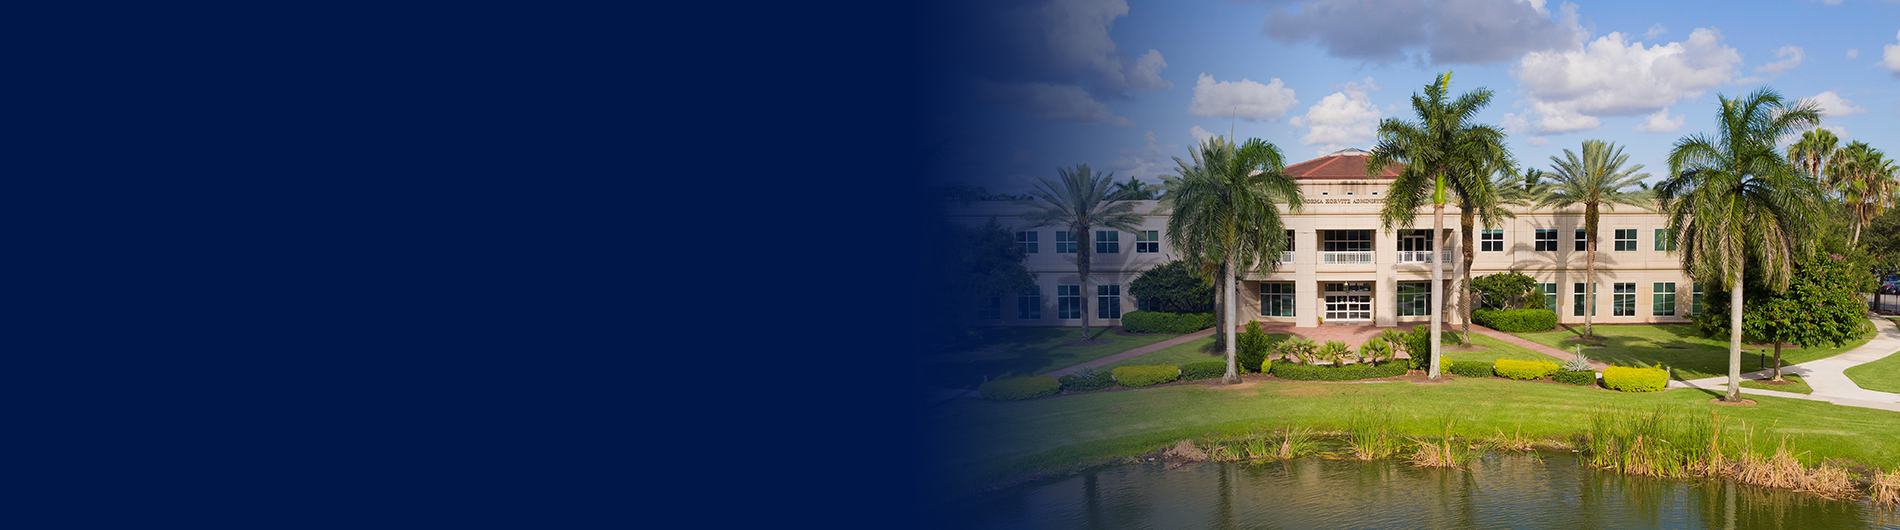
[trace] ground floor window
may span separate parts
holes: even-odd
[[[1653,284],[1652,297],[1652,316],[1675,316],[1675,282],[1658,282]]]
[[[1347,283],[1324,283],[1326,305],[1324,318],[1328,320],[1372,320],[1372,284],[1364,282],[1351,282]]]
[[[1002,314],[1001,297],[986,297],[979,300],[977,315],[977,319],[991,320],[1002,319]]]
[[[1584,316],[1586,304],[1585,297],[1585,283],[1574,283],[1573,294],[1573,316]],[[1600,285],[1593,285],[1590,298],[1587,305],[1590,316],[1596,316],[1596,291],[1600,289]]]
[[[1558,284],[1554,283],[1541,283],[1537,284],[1539,290],[1541,290],[1544,296],[1545,307],[1554,311],[1556,310],[1556,306],[1558,294],[1556,286]]]
[[[1098,318],[1105,319],[1121,319],[1120,285],[1098,285]]]
[[[1058,319],[1081,319],[1080,285],[1058,285]]]
[[[1428,316],[1432,314],[1432,291],[1430,282],[1420,283],[1398,283],[1397,308],[1397,316]]]
[[[1691,315],[1700,315],[1705,312],[1704,297],[1704,291],[1703,284],[1695,281],[1692,285],[1692,300]]]
[[[1041,310],[1042,304],[1039,287],[1028,291],[1018,297],[1018,319],[1027,319],[1038,320],[1042,318]]]
[[[1636,316],[1635,304],[1636,290],[1635,283],[1613,283],[1613,316]]]
[[[1295,317],[1294,306],[1294,283],[1261,283],[1261,316]]]

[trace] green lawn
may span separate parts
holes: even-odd
[[[1595,325],[1596,335],[1607,338],[1599,348],[1584,347],[1583,352],[1591,358],[1615,365],[1632,366],[1640,364],[1669,366],[1674,369],[1676,378],[1684,380],[1727,375],[1728,345],[1726,337],[1715,339],[1704,338],[1692,324],[1675,325]],[[1810,348],[1783,349],[1782,366],[1829,357],[1865,344],[1874,335],[1870,333],[1862,338],[1847,343],[1840,347],[1825,346]],[[1580,343],[1564,340],[1581,334],[1581,326],[1565,326],[1556,331],[1540,333],[1522,333],[1518,336],[1566,351],[1572,351]],[[1742,361],[1743,371],[1752,371],[1773,362],[1773,348],[1745,346]]]
[[[1224,350],[1209,354],[1200,350],[1214,343],[1214,337],[1210,336],[1173,346],[1131,359],[1113,363],[1098,369],[1104,371],[1123,366],[1154,365],[1176,365],[1196,362],[1225,360]],[[1284,341],[1292,336],[1287,334],[1268,334],[1270,344]]]
[[[1441,418],[1452,417],[1454,436],[1483,437],[1519,431],[1530,437],[1567,440],[1589,429],[1589,413],[1605,406],[1621,409],[1674,408],[1702,418],[1716,410],[1735,439],[1755,429],[1754,443],[1766,452],[1785,435],[1804,463],[1815,465],[1823,458],[1843,458],[1892,470],[1900,465],[1900,413],[1801,400],[1751,396],[1758,406],[1728,407],[1709,403],[1719,392],[1679,389],[1638,395],[1596,388],[1487,378],[1459,379],[1437,384],[1394,382],[1367,384],[1255,381],[1236,389],[1196,384],[1052,397],[1013,403],[959,398],[933,409],[924,426],[927,471],[938,494],[956,494],[1030,472],[1060,473],[1081,464],[1143,453],[1188,438],[1217,437],[1293,425],[1335,431],[1344,429],[1352,408],[1368,402],[1393,406],[1401,435],[1439,436]]]
[[[1109,328],[1091,328],[1091,339],[1113,341],[1102,345],[1074,347],[1060,345],[1081,338],[1082,330],[1078,328],[1032,327],[975,328],[981,337],[962,351],[990,349],[1002,352],[981,354],[951,353],[928,358],[923,364],[922,384],[931,386],[974,389],[982,383],[984,376],[995,378],[1005,373],[1016,375],[1036,374],[1067,367],[1177,337],[1173,335],[1126,336],[1113,334]]]
[[[1748,388],[1806,394],[1811,394],[1813,389],[1798,376],[1783,373],[1783,378],[1794,383],[1787,385],[1773,385],[1761,383],[1754,380],[1744,379],[1741,383],[1742,387]]]
[[[1900,393],[1900,354],[1891,354],[1886,357],[1876,361],[1852,367],[1844,371],[1845,375],[1855,383],[1864,389],[1887,392]]]
[[[1473,333],[1471,337],[1473,345],[1486,348],[1482,351],[1464,352],[1444,351],[1445,360],[1454,361],[1478,361],[1493,363],[1499,359],[1508,359],[1563,362],[1563,360],[1491,337]],[[1452,347],[1456,342],[1442,346]]]

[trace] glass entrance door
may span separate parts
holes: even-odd
[[[1363,282],[1354,282],[1350,283],[1325,283],[1325,308],[1324,319],[1331,321],[1367,321],[1372,319],[1371,284]]]

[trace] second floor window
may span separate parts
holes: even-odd
[[[1615,237],[1615,251],[1637,251],[1637,229],[1617,229],[1614,231]]]
[[[1016,240],[1024,246],[1027,253],[1034,254],[1039,252],[1038,232],[1034,231],[1018,231],[1016,234]]]
[[[1136,231],[1137,244],[1136,253],[1159,253],[1158,231]]]
[[[1484,230],[1480,235],[1481,251],[1488,252],[1501,252],[1503,249],[1503,230]]]
[[[1077,243],[1072,232],[1068,231],[1056,231],[1056,252],[1059,254],[1072,254],[1077,253]]]
[[[1535,235],[1535,251],[1556,251],[1556,229],[1537,229]]]
[[[1575,232],[1575,251],[1586,251],[1588,248],[1587,235],[1584,229],[1577,229]]]
[[[1328,252],[1366,252],[1372,250],[1372,243],[1371,230],[1327,230],[1325,234],[1323,249]]]
[[[1658,251],[1672,252],[1676,250],[1676,245],[1673,238],[1666,229],[1655,229],[1655,250]]]
[[[1097,231],[1095,234],[1095,253],[1100,254],[1104,254],[1119,253],[1119,231]]]

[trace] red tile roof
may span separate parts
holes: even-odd
[[[1285,168],[1285,173],[1296,180],[1312,179],[1367,179],[1366,168],[1367,157],[1364,152],[1356,149],[1345,149],[1328,155],[1289,166]],[[1374,178],[1395,178],[1404,165],[1395,163],[1387,166]]]

